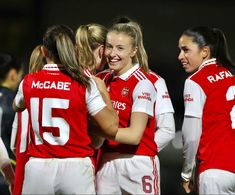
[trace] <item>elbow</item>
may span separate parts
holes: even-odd
[[[118,119],[114,121],[107,132],[107,134],[106,134],[108,139],[115,140],[116,136],[117,136],[119,123]]]
[[[140,144],[140,140],[137,140],[133,141],[132,145],[139,145]]]
[[[20,108],[16,106],[15,101],[13,101],[12,107],[15,112],[21,112],[25,110],[25,107]]]
[[[137,137],[132,137],[134,138],[130,139],[130,143],[128,144],[133,145],[139,145],[141,141],[141,138],[143,137],[135,136]]]

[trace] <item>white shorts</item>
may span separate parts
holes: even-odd
[[[228,194],[235,194],[235,173],[230,172],[222,170],[216,169],[208,169],[200,174],[199,177],[199,194],[202,195],[221,194],[225,195]]]
[[[42,158],[37,158],[31,157],[27,163],[25,167],[25,173],[23,185],[22,194],[95,194],[95,183],[94,168],[91,160],[89,157],[83,158],[67,158],[63,159],[53,158],[48,159]]]
[[[152,157],[137,155],[129,155],[117,153],[106,153],[102,155],[100,165],[97,172],[96,176],[96,180],[97,194],[156,194],[160,195],[160,179],[159,162],[158,157]]]

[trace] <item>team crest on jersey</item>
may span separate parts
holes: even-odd
[[[125,87],[123,88],[121,93],[122,97],[126,97],[129,93],[129,90],[131,90],[127,87]]]

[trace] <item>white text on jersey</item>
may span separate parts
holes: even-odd
[[[228,77],[232,77],[232,74],[230,72],[226,71],[222,71],[217,74],[208,76],[207,79],[208,79],[210,83],[216,82],[220,80],[222,80]]]
[[[63,82],[57,81],[59,82],[50,81],[46,81],[42,82],[38,81],[35,83],[33,80],[31,88],[46,89],[51,89],[64,90],[69,91],[70,89],[70,87],[71,83],[69,82]]]
[[[112,101],[113,108],[116,110],[125,110],[126,108],[126,103],[121,102],[117,101]]]

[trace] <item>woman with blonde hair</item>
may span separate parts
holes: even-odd
[[[117,133],[118,121],[118,117],[109,102],[107,103],[101,98],[108,95],[106,90],[102,91],[102,96],[98,90],[93,79],[88,77],[83,74],[83,68],[79,65],[76,51],[75,50],[75,36],[72,30],[68,27],[64,25],[54,25],[49,27],[43,37],[42,52],[46,60],[46,63],[41,71],[26,75],[24,79],[21,83],[14,101],[13,106],[16,111],[21,111],[27,108],[31,125],[30,132],[30,142],[28,148],[28,152],[30,158],[25,167],[25,175],[22,192],[24,194],[95,194],[93,155],[94,151],[91,145],[91,141],[88,135],[87,120],[87,112],[91,115],[105,135],[110,139],[114,139]],[[106,101],[110,100],[107,97]]]

